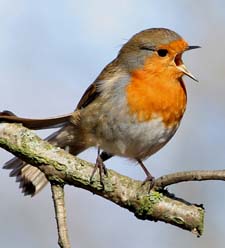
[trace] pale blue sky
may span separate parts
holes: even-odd
[[[23,116],[42,117],[70,112],[76,105],[83,92],[99,73],[116,55],[121,46],[135,33],[149,27],[167,27],[179,33],[192,45],[201,45],[202,49],[186,53],[183,59],[186,65],[199,80],[199,84],[185,77],[188,93],[188,108],[179,131],[167,146],[154,156],[146,161],[148,168],[157,176],[180,170],[201,169],[225,169],[225,100],[224,96],[225,86],[225,64],[224,59],[225,27],[224,1],[196,1],[190,0],[178,1],[154,0],[74,1],[56,1],[0,0],[0,86],[0,109],[9,109]],[[225,183],[220,182],[176,184],[169,189],[179,196],[196,203],[204,203],[206,208],[205,231],[203,237],[197,239],[191,234],[169,225],[138,220],[130,213],[107,201],[80,189],[66,187],[69,227],[73,247],[123,247],[136,248],[154,245],[155,248],[174,247],[224,247],[225,239],[224,235],[225,219],[224,213],[225,201],[224,197]],[[23,197],[13,179],[8,177],[8,171],[0,170],[0,195],[1,199],[0,212],[0,238],[2,247],[33,247],[56,247],[57,238],[53,209],[49,187],[34,198]],[[114,157],[107,166],[122,173],[141,180],[145,177],[139,167],[135,166],[129,161]],[[97,151],[91,149],[80,156],[94,163]],[[12,156],[8,153],[1,150],[1,165]],[[44,137],[48,132],[42,132]]]

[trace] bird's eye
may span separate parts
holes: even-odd
[[[168,54],[168,50],[164,49],[159,49],[157,52],[160,57],[164,57]]]

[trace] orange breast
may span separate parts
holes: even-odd
[[[132,78],[126,89],[126,95],[130,113],[136,115],[139,121],[142,122],[148,121],[153,118],[162,117],[163,122],[167,126],[173,126],[177,124],[181,119],[185,110],[187,100],[185,87],[181,79],[178,80],[174,72],[167,72],[158,62],[153,60],[158,59],[152,56],[149,62],[142,69],[136,70],[132,72]]]

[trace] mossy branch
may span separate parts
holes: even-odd
[[[92,183],[90,183],[90,176],[94,166],[90,163],[73,156],[61,149],[53,146],[39,138],[35,133],[19,124],[0,123],[0,146],[25,161],[37,167],[43,172],[51,183],[62,185],[67,184],[85,189],[107,199],[124,208],[134,213],[137,218],[158,221],[162,221],[179,227],[183,229],[188,230],[199,236],[203,233],[204,210],[202,206],[195,205],[178,198],[162,189],[156,188],[162,184],[166,184],[161,178],[158,182],[156,179],[156,187],[148,195],[148,185],[142,186],[142,182],[135,180],[119,174],[112,170],[108,170],[108,177],[104,179],[105,184],[104,191],[99,181],[99,177],[96,173]]]

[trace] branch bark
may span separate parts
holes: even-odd
[[[167,186],[178,183],[182,182],[193,181],[197,181],[216,180],[220,180],[224,181],[225,179],[225,170],[194,170],[196,171],[191,171],[179,172],[167,175],[160,177],[156,180],[156,184],[155,186],[160,188],[164,188]]]
[[[142,182],[135,180],[119,174],[112,170],[108,170],[108,177],[104,179],[105,184],[104,191],[101,185],[97,173],[93,179],[93,183],[90,183],[90,176],[94,165],[71,155],[59,148],[53,146],[39,138],[34,132],[18,124],[0,123],[0,146],[29,163],[37,167],[44,172],[50,182],[56,184],[62,185],[67,184],[78,187],[83,188],[109,200],[122,207],[134,213],[137,218],[158,221],[162,221],[179,227],[183,229],[188,230],[199,236],[203,233],[204,210],[202,205],[191,204],[182,199],[178,199],[173,195],[168,193],[163,187],[175,182],[184,181],[182,177],[172,175],[173,181],[170,175],[165,176],[156,180],[156,187],[148,194],[148,185],[142,186]],[[190,176],[184,177],[186,181],[198,179],[199,173],[198,176],[193,172],[188,172]],[[225,178],[225,172],[223,172],[223,181]],[[207,179],[210,179],[210,175],[208,175]],[[213,175],[211,179],[215,179]]]
[[[51,183],[52,196],[54,204],[55,212],[55,216],[57,224],[58,236],[58,243],[61,248],[71,248],[70,242],[69,240],[68,229],[66,219],[66,211],[64,199],[64,190],[62,185]]]

